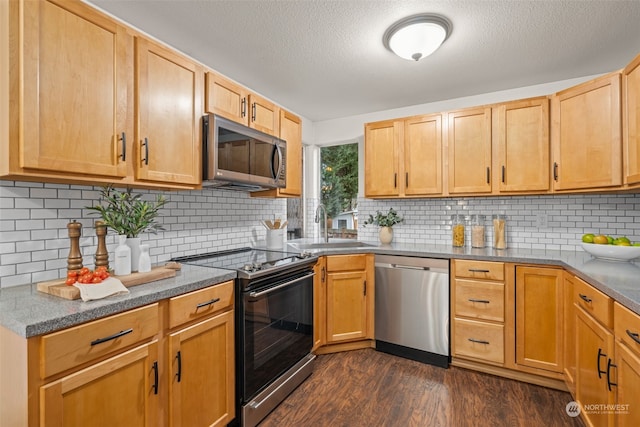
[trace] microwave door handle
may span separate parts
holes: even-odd
[[[274,149],[272,154],[271,171],[274,179],[278,180],[277,179],[279,176],[281,172],[283,167],[284,167],[283,162],[282,150],[278,144],[274,144]],[[278,169],[276,172],[274,165],[274,158],[275,158],[274,154],[276,154],[277,152],[278,158]]]

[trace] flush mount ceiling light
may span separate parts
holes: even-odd
[[[409,60],[417,61],[432,54],[449,37],[451,30],[451,23],[445,18],[441,16],[432,14],[418,14],[403,19],[395,23],[387,29],[383,36],[383,40],[384,46],[402,58]]]

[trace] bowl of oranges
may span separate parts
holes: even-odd
[[[587,233],[582,236],[582,248],[587,252],[597,258],[615,261],[629,261],[634,259],[640,257],[640,242],[633,242],[625,236],[616,237],[600,234]]]

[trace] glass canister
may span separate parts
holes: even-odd
[[[485,245],[485,215],[475,214],[471,216],[471,222],[470,226],[471,228],[471,246],[475,248],[483,248]]]
[[[493,234],[494,235],[493,242],[493,247],[496,249],[506,249],[506,214],[495,214],[492,216]]]
[[[465,216],[461,214],[455,214],[451,216],[452,226],[452,245],[455,247],[463,247],[465,244]]]

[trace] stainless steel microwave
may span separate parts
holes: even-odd
[[[243,191],[255,191],[274,188],[283,188],[286,184],[286,142],[280,139],[216,115],[209,114],[203,117],[203,186],[210,186]]]

